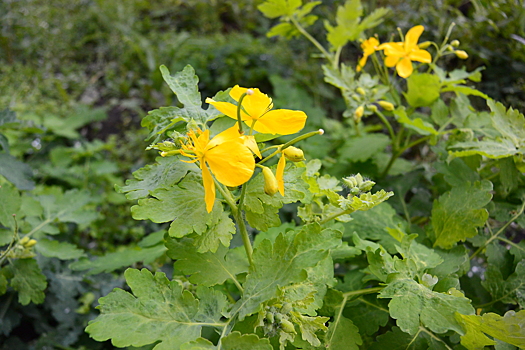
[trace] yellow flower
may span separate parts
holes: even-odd
[[[304,127],[307,117],[305,113],[301,111],[282,109],[272,110],[273,106],[272,99],[258,89],[252,88],[253,94],[245,96],[242,102],[241,118],[249,127],[258,132],[262,133],[286,135],[297,133]],[[210,98],[206,98],[206,102],[211,104],[226,116],[237,119],[237,105],[226,102],[217,102]],[[230,95],[234,100],[239,101],[240,97],[249,89],[240,87],[237,85],[230,90]]]
[[[417,43],[424,29],[424,28],[421,24],[410,29],[406,34],[404,42],[394,42],[381,44],[378,48],[379,50],[383,49],[386,56],[385,61],[385,65],[388,67],[396,67],[396,70],[399,76],[406,78],[412,74],[413,70],[412,61],[416,61],[426,63],[430,63],[432,59],[430,54],[428,51],[420,49]]]
[[[276,176],[279,193],[284,197],[284,171],[286,163],[286,159],[291,160],[289,161],[297,162],[305,160],[303,151],[293,146],[289,146],[280,153],[282,153],[277,166],[276,172]]]
[[[235,187],[241,185],[249,180],[254,172],[255,162],[251,151],[246,145],[246,140],[240,136],[235,126],[220,133],[210,140],[210,130],[201,131],[199,128],[196,132],[192,131],[188,133],[187,143],[182,146],[181,154],[187,157],[194,158],[192,161],[184,161],[190,163],[199,161],[202,174],[205,196],[206,210],[211,213],[215,199],[215,185],[211,173],[213,173],[218,182],[230,187]]]
[[[361,71],[361,70],[365,65],[367,61],[367,58],[374,53],[377,49],[379,45],[379,41],[374,37],[371,37],[361,43],[361,47],[363,50],[363,56],[359,61],[357,68],[357,72]]]

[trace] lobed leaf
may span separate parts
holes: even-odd
[[[43,302],[45,298],[44,292],[47,286],[46,278],[42,273],[35,259],[14,259],[11,264],[6,267],[10,275],[14,277],[10,280],[10,284],[18,293],[18,300],[22,305],[26,305],[32,302],[36,304],[39,304]]]

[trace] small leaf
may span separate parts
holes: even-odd
[[[283,16],[292,16],[297,9],[302,5],[302,0],[267,0],[258,6],[258,8],[266,17],[271,18],[275,18]]]
[[[32,180],[33,174],[31,167],[25,163],[20,161],[14,157],[6,153],[0,153],[0,175],[4,176],[7,180],[14,184],[18,189],[23,190],[32,190],[34,187],[34,181]]]
[[[394,115],[396,116],[398,122],[402,124],[406,127],[410,129],[415,131],[421,135],[437,135],[439,134],[430,123],[424,121],[420,118],[411,119],[407,116],[406,111],[403,106],[403,108],[399,108],[394,111]]]
[[[10,274],[14,276],[9,283],[18,293],[18,300],[22,305],[26,305],[32,302],[36,304],[40,304],[44,301],[45,297],[44,291],[47,286],[46,278],[42,273],[35,259],[14,259],[12,263],[7,267],[10,271]]]

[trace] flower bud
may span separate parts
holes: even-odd
[[[36,245],[37,241],[35,239],[31,239],[26,243],[23,245],[27,248],[33,247],[32,246]]]
[[[283,319],[280,324],[282,329],[287,333],[295,333],[295,329],[293,324],[289,321],[285,319]]]
[[[361,98],[360,96],[356,94],[352,94],[351,96],[354,101],[358,102],[362,99]]]
[[[418,44],[418,47],[421,49],[425,49],[429,47],[432,43],[433,42],[427,41],[425,42],[421,42],[423,43]]]
[[[395,108],[393,104],[387,101],[385,101],[381,100],[383,101],[378,101],[378,104],[385,110],[389,111],[393,111]]]
[[[446,47],[446,51],[447,50],[451,52],[455,51],[454,50],[454,49],[451,45],[447,45]]]
[[[451,43],[452,46],[454,47],[458,47],[460,44],[459,40],[453,40]]]
[[[268,168],[263,166],[262,171],[265,183],[264,185],[264,189],[265,193],[271,196],[278,192],[278,183],[276,178],[271,169]]]
[[[374,113],[378,111],[376,110],[378,110],[376,105],[368,105],[367,108]]]
[[[26,243],[29,242],[30,238],[26,236],[24,237],[21,239],[20,239],[19,243],[22,245],[28,244]]]
[[[455,53],[458,58],[462,59],[466,59],[468,58],[468,54],[465,51],[461,50],[456,50]]]
[[[364,113],[364,106],[362,105],[358,107],[354,113],[354,120],[357,122],[359,122],[361,119]]]
[[[367,95],[366,94],[366,92],[362,87],[358,87],[356,90],[356,92],[363,96]]]
[[[283,150],[283,152],[284,156],[289,160],[293,162],[297,162],[305,160],[303,151],[300,149],[293,146],[290,146]]]

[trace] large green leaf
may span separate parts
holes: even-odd
[[[12,278],[10,281],[10,285],[18,292],[18,300],[22,305],[26,305],[32,302],[36,304],[42,303],[45,298],[44,290],[46,289],[47,285],[46,278],[42,273],[35,259],[14,259],[11,264],[7,268],[9,273]]]
[[[0,209],[0,224],[6,227],[15,228],[15,221],[13,215],[18,214],[22,202],[19,191],[15,188],[9,184],[5,184],[0,187],[0,196],[1,200]]]
[[[258,244],[253,253],[253,265],[246,278],[243,295],[234,308],[239,314],[241,321],[245,317],[258,311],[264,302],[276,296],[280,287],[305,280],[308,275],[305,269],[313,266],[328,256],[329,250],[341,245],[341,232],[330,229],[322,230],[318,224],[305,225],[300,231],[289,231],[279,234],[274,243],[269,240],[264,240]]]
[[[74,259],[78,258],[85,255],[84,250],[80,249],[75,245],[67,242],[60,242],[55,240],[43,239],[39,239],[35,249],[41,254],[47,257],[55,257],[63,260]]]
[[[441,86],[440,78],[436,75],[428,73],[423,73],[419,74],[412,74],[407,80],[407,92],[404,96],[411,107],[422,107],[429,106],[439,98]]]
[[[181,285],[176,281],[169,281],[164,273],[158,272],[154,275],[146,269],[139,270],[129,269],[124,274],[133,294],[120,289],[115,289],[107,296],[99,299],[101,314],[87,326],[86,330],[96,341],[112,340],[113,345],[120,347],[133,346],[137,347],[159,342],[153,350],[170,350],[180,348],[182,344],[200,338],[202,327],[207,326],[222,329],[225,325],[220,320],[226,309],[228,304],[225,296],[219,292],[203,287],[199,287],[196,294],[197,298],[188,291],[182,289]]]
[[[185,274],[190,276],[189,280],[196,285],[211,286],[224,283],[227,279],[235,279],[238,274],[248,271],[248,262],[246,256],[241,253],[240,248],[236,249],[229,249],[221,245],[215,253],[209,252],[199,253],[192,239],[185,238],[181,240],[169,238],[166,245],[168,249],[167,255],[176,261],[174,266]]]
[[[458,242],[476,236],[478,232],[478,228],[484,225],[488,217],[488,211],[482,208],[489,203],[492,197],[492,183],[485,180],[473,184],[467,183],[463,186],[459,187],[455,187],[438,198],[434,203],[432,210],[432,223],[434,239],[434,246],[437,246],[448,249]]]
[[[0,175],[4,176],[7,180],[14,184],[18,189],[23,190],[32,190],[34,187],[34,181],[32,180],[33,174],[31,167],[25,163],[20,161],[14,157],[6,153],[0,152]]]
[[[519,304],[521,308],[525,307],[525,260],[523,260],[518,263],[514,272],[505,280],[500,270],[500,266],[490,264],[485,273],[485,279],[482,283],[483,287],[489,291],[493,298],[494,302],[498,301],[509,304]]]
[[[444,350],[451,349],[446,344],[442,342],[436,337],[431,335],[428,331],[424,331],[424,328],[417,332],[416,334],[412,335],[405,333],[397,327],[393,327],[392,330],[377,337],[377,341],[368,349],[373,350],[382,350],[386,349],[393,350]]]
[[[362,345],[362,340],[358,329],[351,320],[343,316],[340,316],[330,323],[325,338],[325,343],[324,345],[326,349],[337,350],[341,349],[358,350],[360,345]]]
[[[388,284],[379,294],[378,298],[391,298],[389,308],[391,317],[397,320],[397,326],[402,330],[412,335],[417,333],[421,324],[436,333],[443,333],[449,330],[453,330],[461,334],[463,332],[462,328],[455,318],[454,314],[456,311],[465,314],[474,314],[474,309],[471,305],[470,300],[461,295],[445,293],[441,293],[435,292],[411,279],[406,279],[402,278]]]
[[[523,349],[525,348],[525,310],[517,311],[508,311],[503,317],[493,313],[486,313],[481,316],[477,315],[463,315],[456,312],[456,317],[466,330],[466,334],[461,337],[461,344],[470,350],[482,350],[487,346],[494,345],[497,343],[485,336],[485,333],[495,338]]]

